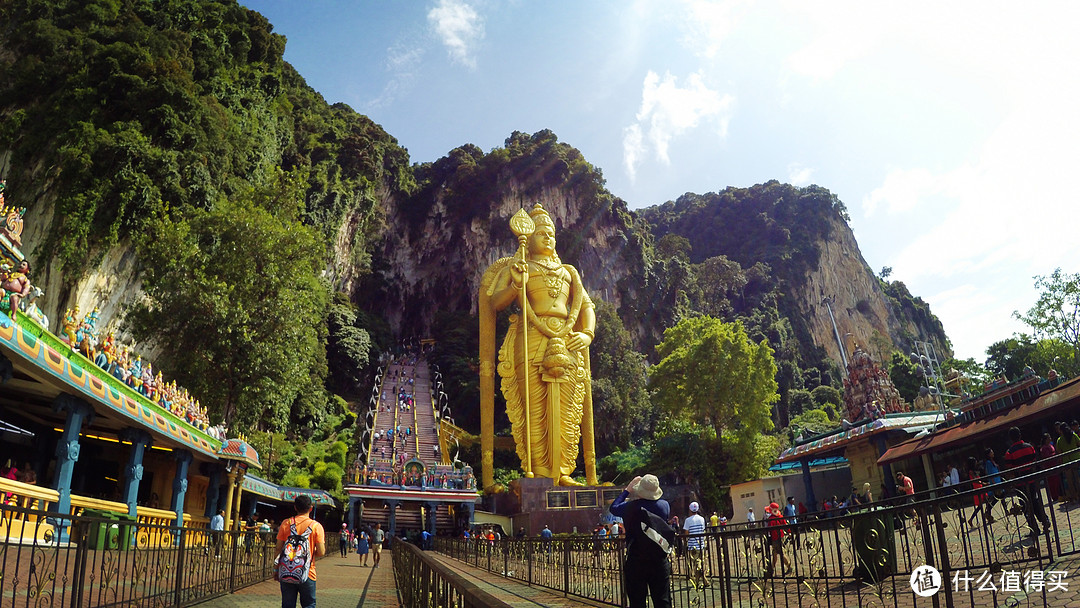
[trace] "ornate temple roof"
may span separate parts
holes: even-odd
[[[264,479],[249,474],[244,477],[242,484],[244,491],[266,497],[284,503],[292,502],[299,494],[305,494],[311,497],[313,504],[318,505],[336,506],[336,501],[324,490],[280,486]]]
[[[223,442],[220,448],[215,454],[224,459],[238,460],[260,469],[262,468],[257,451],[249,444],[245,441],[236,438],[232,438]]]

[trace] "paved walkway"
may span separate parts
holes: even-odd
[[[380,568],[362,567],[354,554],[345,559],[336,555],[323,558],[316,563],[318,576],[317,601],[320,608],[391,608],[400,606],[395,584],[390,553],[386,552]],[[428,556],[445,563],[457,573],[512,606],[525,608],[548,607],[561,608],[583,606],[601,606],[577,599],[564,597],[551,591],[502,578],[433,552],[426,552]],[[198,608],[266,608],[280,605],[279,583],[272,581],[266,581],[234,593],[198,604]]]
[[[316,562],[317,582],[316,600],[319,608],[391,608],[400,606],[397,594],[389,551],[384,553],[384,560],[379,568],[361,567],[358,556],[351,554],[345,558],[335,555],[324,557]],[[280,584],[271,580],[251,586],[234,593],[198,604],[199,608],[266,608],[280,605]]]

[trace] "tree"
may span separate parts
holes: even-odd
[[[245,199],[222,203],[209,210],[194,210],[177,219],[156,218],[138,245],[145,270],[143,285],[147,296],[131,307],[124,320],[135,338],[155,343],[168,355],[161,358],[165,372],[191,391],[211,413],[233,429],[284,428],[289,422],[317,420],[327,401],[323,384],[326,374],[325,344],[327,289],[320,279],[324,249],[315,232],[296,220],[298,197],[290,206],[277,197],[286,187],[249,195]]]
[[[643,437],[652,426],[654,421],[646,388],[646,369],[644,356],[634,350],[632,337],[612,304],[596,299],[596,338],[590,347],[596,444],[598,453],[606,454],[618,449],[627,449],[633,440]]]
[[[1014,335],[1013,337],[993,343],[986,351],[987,357],[985,368],[995,377],[1003,376],[1009,380],[1014,380],[1022,377],[1024,367],[1030,365],[1036,346],[1027,335]]]
[[[1018,333],[1011,338],[993,343],[987,350],[986,370],[994,376],[1003,376],[1010,380],[1015,380],[1023,376],[1024,367],[1030,367],[1044,377],[1050,369],[1055,369],[1067,377],[1074,375],[1079,371],[1073,346],[1057,339],[1045,339],[1036,341],[1030,336]]]
[[[367,331],[358,325],[358,318],[353,306],[343,294],[337,294],[333,303],[329,306],[327,315],[328,331],[327,357],[330,374],[330,382],[335,390],[339,390],[345,393],[354,392],[363,380],[363,373],[369,362],[369,354],[373,347],[371,339]]]
[[[1014,311],[1014,317],[1024,322],[1032,328],[1035,338],[1049,338],[1061,341],[1072,346],[1074,359],[1080,359],[1080,273],[1063,273],[1058,267],[1050,276],[1035,276],[1035,288],[1042,290],[1036,304],[1023,315]]]
[[[777,370],[772,350],[765,340],[756,345],[750,341],[741,323],[727,323],[711,317],[692,317],[665,331],[663,341],[657,348],[661,360],[650,372],[650,386],[654,391],[654,402],[673,414],[712,426],[718,439],[726,439],[727,432],[741,444],[749,444],[761,433],[773,428],[770,406],[778,400],[776,376]]]
[[[819,408],[823,407],[827,404],[832,404],[839,407],[843,402],[841,391],[831,386],[824,385],[814,388],[811,392],[814,403]]]
[[[888,366],[888,371],[890,379],[902,398],[909,403],[913,402],[919,395],[920,388],[923,383],[917,372],[917,366],[906,356],[898,351],[893,351]]]
[[[812,409],[792,418],[790,428],[792,433],[806,437],[817,435],[833,429],[837,426],[835,420],[831,419],[828,413],[822,409]]]
[[[886,266],[882,268],[879,274],[880,279],[883,281],[887,281],[888,277],[892,275],[893,269],[891,266]]]

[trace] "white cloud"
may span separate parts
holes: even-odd
[[[483,39],[485,33],[483,20],[473,7],[462,0],[438,0],[437,5],[429,11],[427,17],[429,22],[447,49],[452,59],[470,68],[476,68],[476,60],[474,54],[476,44]]]
[[[424,53],[424,49],[418,46],[397,43],[387,50],[386,66],[388,70],[395,71],[410,70],[419,65]]]
[[[385,69],[391,73],[390,78],[384,86],[377,97],[369,102],[366,107],[368,110],[385,108],[391,106],[397,99],[411,91],[415,85],[417,74],[417,68],[419,67],[425,51],[422,47],[403,43],[398,43],[387,49],[387,55],[385,61]]]
[[[787,182],[796,186],[805,186],[810,184],[813,174],[815,171],[813,168],[805,167],[798,163],[792,163],[787,166],[788,175]]]
[[[787,60],[787,66],[795,73],[814,79],[825,79],[832,76],[850,61],[862,55],[875,45],[884,43],[885,30],[896,16],[886,14],[896,10],[885,4],[877,5],[863,2],[815,3],[796,8],[806,11],[807,30],[815,34],[813,40],[790,55]]]
[[[711,123],[719,139],[726,137],[734,98],[730,95],[723,95],[707,86],[700,72],[689,75],[681,88],[672,74],[666,72],[663,78],[650,70],[644,79],[641,105],[634,124],[624,129],[624,163],[631,178],[635,175],[637,166],[649,150],[653,151],[657,160],[666,165],[670,165],[669,148],[673,139],[699,127],[700,123]]]
[[[1041,86],[1034,86],[990,135],[970,163],[939,173],[923,168],[895,170],[862,202],[867,215],[882,207],[889,215],[890,237],[904,244],[890,261],[896,277],[906,282],[913,293],[936,294],[926,297],[962,356],[982,358],[986,346],[1025,328],[1010,317],[1014,310],[1026,310],[1037,298],[1031,277],[1050,273],[1058,266],[1075,268],[1080,257],[1080,244],[1072,235],[1080,221],[1080,205],[1076,205],[1076,189],[1068,178],[1080,164],[1080,118],[1070,111],[1072,96],[1051,95]],[[1076,76],[1062,73],[1056,80],[1042,84],[1076,90]],[[910,225],[908,234],[895,227]]]
[[[687,31],[682,43],[697,55],[711,59],[717,55],[724,41],[732,34],[739,22],[753,4],[753,0],[727,0],[721,1],[699,0],[685,0],[682,5],[685,10],[685,19],[684,26]]]

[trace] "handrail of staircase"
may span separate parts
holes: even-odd
[[[482,589],[474,583],[467,580],[449,567],[408,542],[394,542],[392,547],[393,565],[398,590],[404,606],[415,606],[454,607],[461,606],[481,608],[510,608],[509,604]]]

